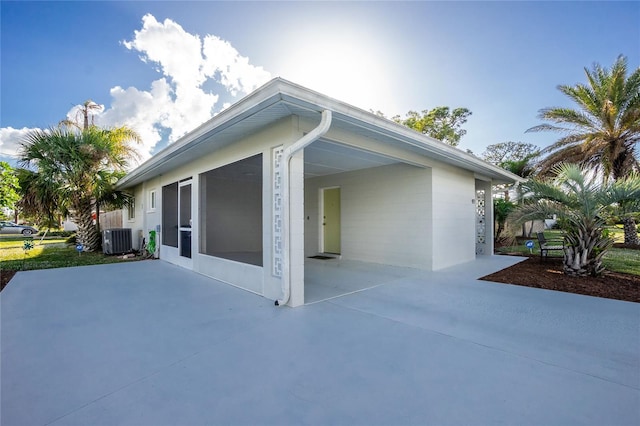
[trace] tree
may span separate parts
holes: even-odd
[[[565,246],[563,267],[565,274],[575,276],[598,275],[603,271],[602,258],[614,241],[604,233],[605,225],[604,214],[607,207],[623,202],[637,202],[640,198],[640,175],[634,173],[618,180],[604,183],[587,167],[574,164],[558,165],[553,170],[556,178],[538,179],[531,179],[522,185],[535,202],[521,205],[511,216],[520,222],[544,218],[551,214],[557,214],[560,225],[565,234]]]
[[[508,162],[520,161],[526,159],[534,159],[540,152],[540,148],[534,144],[508,141],[487,146],[486,150],[482,153],[481,158],[485,161],[497,165]]]
[[[102,129],[95,126],[90,126],[82,131],[68,128],[53,128],[43,131],[39,130],[29,133],[21,144],[20,161],[24,167],[32,167],[34,175],[31,179],[31,191],[51,194],[52,201],[56,203],[59,209],[68,209],[78,227],[77,240],[83,244],[87,251],[94,251],[99,248],[100,240],[99,230],[94,226],[92,218],[93,203],[104,198],[113,188],[115,182],[113,173],[125,170],[129,160],[135,156],[135,151],[129,142],[139,140],[137,133],[126,127],[110,129]]]
[[[587,166],[602,174],[605,180],[622,178],[639,166],[637,157],[636,146],[640,138],[640,67],[627,77],[627,59],[621,54],[609,70],[595,63],[592,70],[585,68],[588,84],[564,85],[557,86],[559,90],[576,104],[577,108],[547,108],[540,110],[539,118],[550,122],[533,127],[527,131],[553,131],[567,134],[542,152],[549,155],[541,162],[542,171],[547,173],[557,164],[572,162]]]
[[[14,210],[16,202],[20,199],[19,192],[19,182],[14,169],[6,162],[0,160],[0,207]]]
[[[506,221],[510,213],[516,208],[515,204],[505,199],[501,198],[494,199],[494,216],[497,223],[495,238],[497,242],[500,239],[501,235],[504,230]]]
[[[631,246],[640,246],[640,241],[638,237],[638,230],[635,221],[635,217],[640,210],[640,199],[626,198],[622,196],[618,196],[620,200],[613,208],[612,210],[617,213],[622,220],[624,232],[624,244]],[[623,195],[631,191],[634,184],[637,180],[640,180],[640,175],[636,172],[632,172],[628,177],[620,181],[620,188],[618,189]]]
[[[430,110],[424,110],[420,113],[413,111],[409,111],[404,119],[399,116],[393,117],[393,120],[410,128],[453,146],[457,146],[462,136],[466,135],[466,130],[462,129],[462,125],[467,122],[468,117],[473,113],[466,108],[456,108],[450,111],[449,107],[444,106],[440,106]]]
[[[45,179],[39,182],[39,175],[31,170],[22,168],[16,170],[16,174],[19,180],[21,197],[17,205],[24,215],[34,218],[39,225],[43,225],[49,228],[58,226],[60,221],[56,219],[60,215],[66,215],[68,212],[58,198],[59,192],[54,181]]]
[[[75,120],[71,120],[67,118],[64,119],[59,122],[59,126],[73,126],[79,129],[86,130],[90,127],[89,118],[91,114],[91,126],[95,126],[92,111],[101,112],[104,108],[90,99],[89,99],[79,106],[77,110]],[[82,124],[83,122],[82,128],[78,122],[81,115],[83,119]]]
[[[547,172],[557,164],[564,162],[573,162],[589,166],[602,175],[605,180],[623,178],[631,172],[640,169],[636,150],[640,137],[640,68],[635,69],[627,78],[627,59],[621,54],[609,70],[595,63],[592,70],[584,68],[588,83],[571,86],[562,85],[557,88],[578,105],[578,109],[564,108],[547,108],[540,111],[539,118],[553,122],[536,126],[527,131],[555,131],[567,134],[543,151],[549,154],[541,163],[542,172]],[[626,214],[623,219],[625,230],[625,240],[637,240],[635,233],[636,226],[633,214]],[[633,229],[633,234],[628,233]]]

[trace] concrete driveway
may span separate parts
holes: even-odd
[[[640,304],[477,281],[467,272],[487,263],[403,278],[367,290],[294,309],[274,307],[271,301],[160,261],[139,262],[19,273],[0,295],[1,303],[1,425],[246,425],[269,424],[359,425],[452,424],[481,425],[503,424],[534,425],[640,425]]]

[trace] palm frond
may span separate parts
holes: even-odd
[[[640,140],[640,67],[627,78],[627,59],[620,55],[609,70],[596,63],[591,69],[585,68],[587,84],[578,84],[573,86],[561,85],[557,88],[575,103],[578,108],[547,108],[540,110],[539,117],[548,122],[530,128],[526,132],[552,131],[566,134],[542,152],[548,156],[540,162],[542,170],[548,172],[555,163],[568,160],[601,171],[603,177],[616,179],[639,167],[636,145]]]

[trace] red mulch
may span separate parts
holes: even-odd
[[[13,277],[17,271],[13,270],[0,270],[0,291],[4,288]]]
[[[542,260],[536,256],[490,275],[480,278],[482,280],[566,292],[640,303],[640,276],[606,271],[601,277],[572,277],[562,274],[562,259],[558,258]]]

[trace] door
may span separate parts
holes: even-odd
[[[323,232],[324,236],[323,241],[324,252],[328,253],[341,254],[341,197],[340,188],[330,188],[328,189],[323,189]]]
[[[179,252],[181,257],[191,258],[191,244],[192,232],[191,228],[192,222],[191,195],[191,180],[180,183],[179,198]]]

